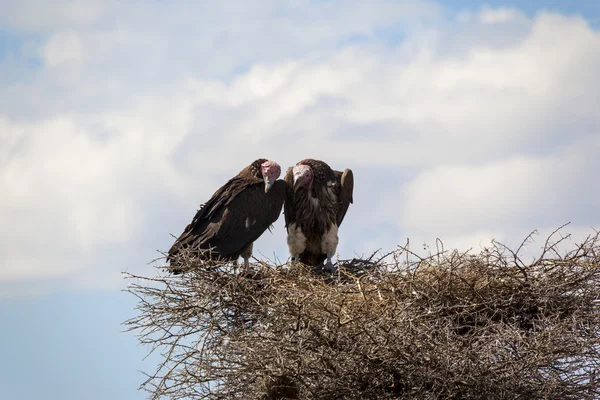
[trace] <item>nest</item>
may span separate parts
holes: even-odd
[[[154,398],[253,399],[479,399],[569,399],[598,398],[600,390],[597,374],[600,366],[600,242],[596,234],[564,255],[557,253],[557,243],[549,238],[540,257],[531,263],[522,263],[519,254],[498,243],[476,255],[443,250],[422,259],[403,246],[384,256],[340,261],[337,275],[326,275],[302,265],[275,265],[266,261],[253,264],[253,271],[237,272],[228,264],[207,264],[191,259],[185,274],[174,277],[162,272],[155,277],[128,276],[132,281],[127,290],[139,298],[139,315],[125,322],[129,329],[137,332],[141,342],[161,351],[163,361],[142,385]]]

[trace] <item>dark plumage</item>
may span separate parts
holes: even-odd
[[[337,233],[350,204],[353,200],[353,173],[349,168],[342,172],[332,170],[325,162],[311,159],[306,159],[301,161],[293,167],[289,168],[284,178],[289,187],[284,208],[286,227],[288,235],[287,240],[292,259],[311,266],[317,266],[327,259],[325,266],[327,270],[333,271],[333,264],[331,259],[336,251],[339,239]]]
[[[210,250],[211,258],[226,261],[236,261],[241,255],[244,259],[244,266],[248,267],[254,241],[258,239],[265,230],[278,219],[285,199],[287,184],[281,180],[277,180],[281,172],[280,166],[275,162],[264,159],[258,159],[245,168],[237,175],[216,191],[210,199],[199,209],[191,222],[169,250],[168,259],[172,267],[180,265],[177,256],[182,249],[189,248],[196,250]],[[171,271],[176,274],[182,272],[175,268]],[[204,258],[208,257],[205,252]]]

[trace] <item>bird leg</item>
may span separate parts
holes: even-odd
[[[243,258],[244,262],[243,273],[247,273],[248,272],[250,267],[249,260],[249,259],[252,255],[253,245],[253,243],[251,243],[242,251],[241,255]]]
[[[323,236],[321,240],[321,248],[323,252],[327,255],[327,261],[324,265],[325,270],[331,273],[335,272],[335,268],[332,261],[332,255],[335,254],[339,240],[338,235],[338,227],[336,224],[332,224],[327,231]]]
[[[298,262],[300,255],[305,251],[306,247],[306,237],[299,226],[297,227],[293,222],[288,228],[287,242],[290,254],[292,255],[291,262]]]
[[[324,265],[324,269],[328,272],[332,273],[336,272],[336,269],[332,261],[332,255],[329,251],[327,254],[327,260],[325,264]]]

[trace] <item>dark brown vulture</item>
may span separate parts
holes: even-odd
[[[204,259],[209,249],[211,259],[236,262],[241,255],[244,259],[244,268],[248,268],[254,240],[258,239],[265,230],[278,219],[286,196],[287,183],[277,179],[281,173],[281,167],[275,162],[264,159],[258,159],[245,168],[237,175],[216,191],[208,201],[201,206],[191,222],[169,250],[168,259],[172,267],[178,266],[177,254],[183,249],[204,250]],[[171,271],[176,274],[182,272],[176,268]]]
[[[287,241],[292,261],[298,261],[311,266],[318,266],[326,260],[325,269],[331,272],[335,270],[332,262],[332,258],[336,251],[338,243],[338,229],[342,222],[349,206],[353,201],[353,173],[349,168],[342,172],[332,170],[325,162],[311,159],[306,159],[301,161],[293,167],[289,168],[284,178],[289,187],[284,207],[284,213],[287,232]]]

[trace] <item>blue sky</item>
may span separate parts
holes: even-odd
[[[356,178],[355,200],[340,231],[340,258],[353,257],[406,242],[433,244],[439,236],[447,247],[479,249],[493,238],[515,245],[534,228],[544,234],[569,221],[573,242],[600,228],[596,170],[600,169],[600,5],[593,1],[462,1],[448,2],[299,0],[284,6],[274,1],[247,2],[126,2],[91,0],[4,0],[0,23],[0,281],[0,392],[9,399],[143,399],[141,370],[152,372],[157,360],[154,356],[143,362],[147,349],[138,346],[133,333],[123,333],[121,322],[135,315],[135,300],[121,290],[127,285],[120,273],[155,274],[151,262],[188,223],[196,209],[220,185],[257,157],[273,158],[285,168],[306,157],[323,159],[337,169],[352,168]],[[282,220],[255,244],[255,256],[287,258]]]

